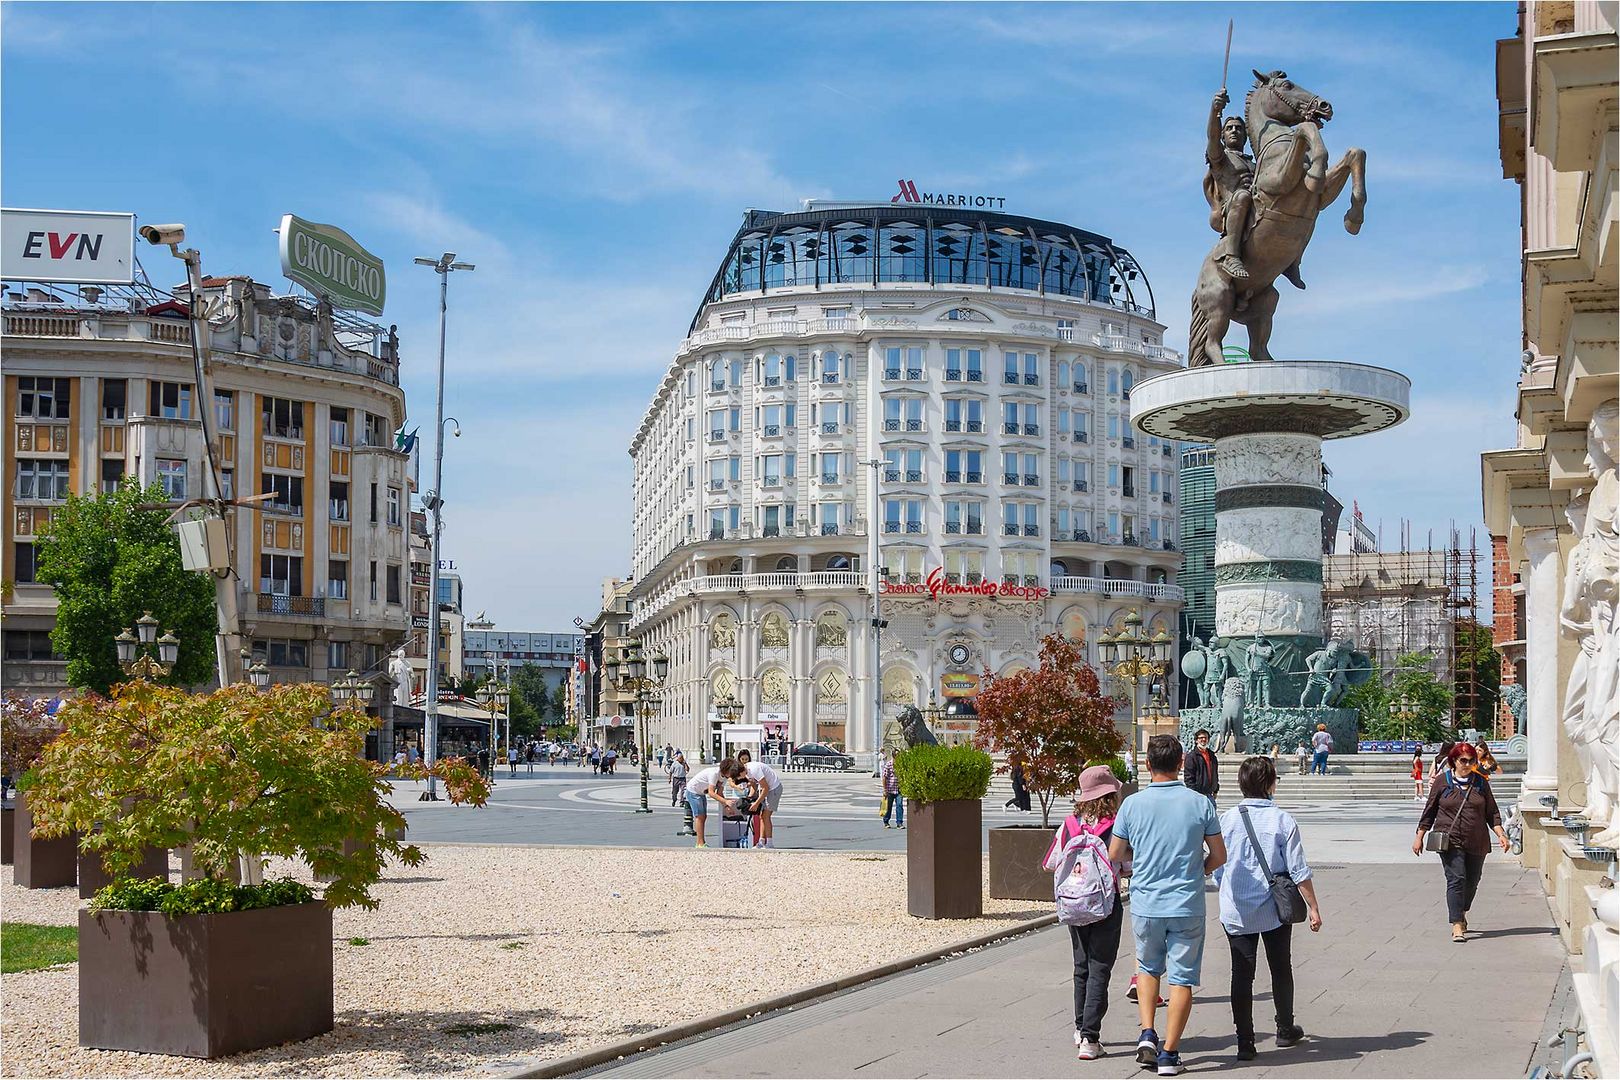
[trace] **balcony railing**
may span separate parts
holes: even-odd
[[[958,521],[947,521],[945,524],[945,532],[948,534],[960,534],[962,531],[962,524]]]
[[[709,489],[712,491],[719,491],[724,489],[726,481],[722,479],[715,479],[711,478],[709,482]]]
[[[1038,475],[1032,474],[1023,474],[1023,482],[1024,486],[1039,486],[1040,482]]]
[[[763,426],[763,435],[766,437],[778,437],[781,433],[781,425],[777,424],[767,424]]]
[[[1073,483],[1073,491],[1083,493],[1089,491],[1089,482],[1086,480],[1075,480]]]
[[[1161,493],[1162,498],[1162,502],[1168,504],[1172,503],[1172,492],[1166,491]]]
[[[962,420],[953,420],[947,419],[945,422],[945,430],[948,432],[960,432],[962,429]]]
[[[925,429],[921,419],[907,419],[905,423],[905,429],[909,432],[919,432]]]
[[[968,382],[981,383],[984,381],[984,373],[981,371],[969,370],[966,374]]]
[[[1073,385],[1073,392],[1081,394],[1085,394],[1089,393],[1088,383],[1083,382],[1075,382]]]
[[[968,420],[966,423],[966,430],[971,433],[981,433],[984,429],[982,420]]]
[[[1089,434],[1085,431],[1074,431],[1072,437],[1073,442],[1084,444],[1089,442]]]
[[[960,382],[963,378],[963,372],[959,369],[946,369],[945,376],[946,381]]]
[[[294,596],[261,592],[256,594],[256,611],[260,614],[322,618],[326,615],[325,597]]]
[[[923,369],[919,368],[908,368],[906,371],[906,379],[909,381],[921,381],[924,376]]]
[[[824,484],[837,484],[841,482],[840,474],[836,472],[830,472],[824,471],[821,475],[821,482]]]
[[[897,521],[885,521],[883,531],[887,534],[897,534],[901,532],[901,523]]]
[[[1135,439],[1131,436],[1127,435],[1122,437],[1122,442],[1124,449],[1135,449]]]
[[[921,483],[923,479],[923,475],[922,470],[906,470],[906,482],[912,484]]]
[[[1051,588],[1056,593],[1094,593],[1102,595],[1120,597],[1136,597],[1169,603],[1181,603],[1184,599],[1184,591],[1181,586],[1172,584],[1158,584],[1122,579],[1075,576],[1060,576],[1051,579]]]
[[[979,484],[983,482],[983,474],[979,471],[966,471],[964,482],[971,484]]]
[[[1024,536],[1031,537],[1039,536],[1039,526],[1034,524],[1024,524],[1022,531]]]
[[[722,430],[711,430],[709,437],[710,441],[716,443],[725,441],[726,436],[726,432]]]
[[[839,526],[835,523],[823,523],[820,528],[820,535],[827,536],[837,535],[839,531]]]
[[[1022,382],[1026,385],[1039,385],[1039,376],[1036,374],[1025,373]]]
[[[911,534],[920,534],[923,530],[921,521],[907,521],[905,529],[906,533]]]
[[[1099,334],[1092,335],[1093,343],[1099,348],[1110,351],[1132,353],[1154,359],[1178,362],[1182,359],[1180,352],[1161,345],[1153,345],[1117,334]]]
[[[768,375],[764,377],[764,385],[767,387],[776,387],[781,385],[782,380],[780,376],[772,376]]]
[[[1003,434],[1013,434],[1015,435],[1019,433],[1019,425],[1016,423],[1003,423]]]
[[[897,368],[886,368],[884,372],[884,378],[887,380],[900,380],[901,369]]]
[[[840,373],[836,372],[823,372],[821,380],[824,385],[831,385],[840,383]]]
[[[1020,532],[1019,525],[1012,523],[1004,523],[1003,528],[1003,535],[1010,536],[1017,536]]]
[[[1019,484],[1019,476],[1015,473],[1003,473],[1003,481],[1004,485],[1015,486]]]
[[[1025,424],[1023,427],[1023,434],[1031,436],[1039,435],[1039,424]]]
[[[886,469],[884,472],[884,482],[894,483],[899,481],[901,473],[900,469]]]
[[[821,425],[821,432],[824,434],[839,434],[839,424],[835,421],[830,422],[823,422]]]
[[[1128,484],[1123,486],[1123,496],[1127,498],[1135,498],[1136,493],[1133,485]]]
[[[901,421],[898,419],[884,419],[884,431],[897,431],[901,430]]]

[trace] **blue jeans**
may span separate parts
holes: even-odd
[[[1327,775],[1327,764],[1329,752],[1325,750],[1317,750],[1314,753],[1311,769],[1311,774]]]
[[[903,826],[904,822],[904,797],[898,794],[891,794],[885,793],[883,799],[882,819],[885,825],[889,824],[891,809],[895,817],[895,824]]]

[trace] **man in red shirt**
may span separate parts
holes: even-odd
[[[1219,762],[1214,752],[1209,749],[1210,734],[1205,728],[1195,731],[1195,746],[1186,756],[1183,768],[1183,779],[1185,786],[1204,795],[1214,802],[1219,790]]]

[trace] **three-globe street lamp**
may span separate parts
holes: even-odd
[[[351,669],[346,673],[345,677],[332,685],[333,696],[339,702],[345,704],[354,704],[363,710],[369,706],[375,694],[375,684],[361,678],[357,672]]]
[[[1124,628],[1116,633],[1104,632],[1097,640],[1100,660],[1106,670],[1116,679],[1130,686],[1131,718],[1131,750],[1134,762],[1138,742],[1140,718],[1137,690],[1139,684],[1145,682],[1150,684],[1163,679],[1169,669],[1172,640],[1164,628],[1150,637],[1143,632],[1143,620],[1138,609],[1133,608],[1124,619]]]
[[[178,659],[179,639],[169,630],[158,636],[158,621],[147,611],[135,623],[135,630],[126,628],[115,639],[118,662],[122,671],[130,677],[154,681],[169,676]]]
[[[1407,741],[1408,723],[1420,715],[1419,704],[1407,694],[1403,695],[1392,703],[1392,715],[1401,720],[1403,751]]]
[[[667,655],[659,653],[648,659],[644,656],[640,642],[632,641],[626,644],[621,653],[607,663],[609,676],[621,692],[635,695],[640,726],[638,735],[639,747],[640,803],[635,813],[652,813],[649,804],[649,782],[648,723],[662,703],[660,693],[668,676],[670,661]]]
[[[490,682],[479,688],[475,695],[481,706],[490,712],[489,729],[489,779],[492,786],[497,765],[497,714],[504,712],[510,699],[510,692],[507,687],[497,682]]]

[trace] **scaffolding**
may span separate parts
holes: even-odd
[[[1445,545],[1436,548],[1431,530],[1422,549],[1414,547],[1410,522],[1401,522],[1399,550],[1331,554],[1324,559],[1323,617],[1330,638],[1347,638],[1368,655],[1386,683],[1392,679],[1401,656],[1418,653],[1427,655],[1426,667],[1454,693],[1453,722],[1457,728],[1471,728],[1483,693],[1474,648],[1459,648],[1459,629],[1478,625],[1477,593],[1479,552],[1475,530],[1470,529],[1466,546],[1455,523],[1449,527]]]

